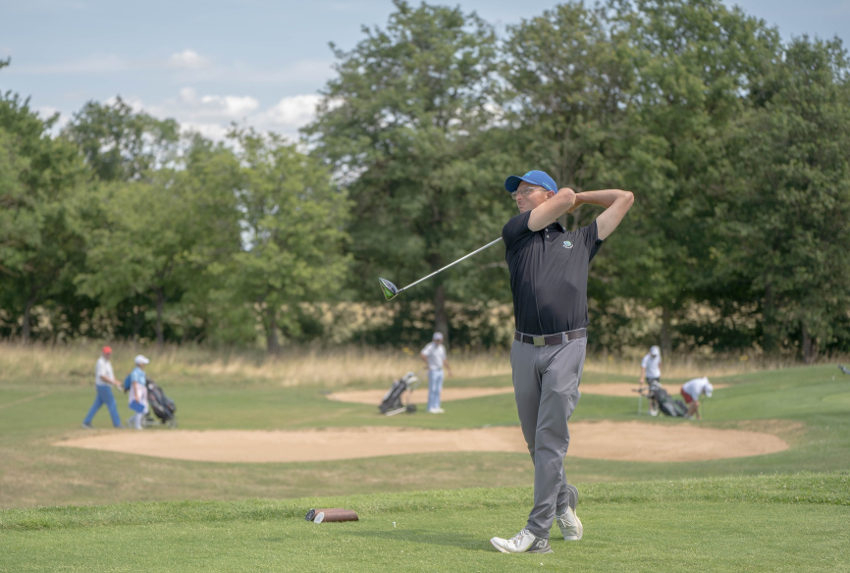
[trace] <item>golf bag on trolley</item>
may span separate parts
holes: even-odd
[[[659,410],[665,415],[673,417],[682,417],[686,416],[688,410],[686,404],[681,400],[672,398],[659,382],[654,381],[650,383],[648,395],[650,398],[655,400],[658,405]]]
[[[160,420],[162,424],[174,427],[177,425],[176,418],[176,404],[164,392],[160,386],[155,383],[152,379],[148,378],[146,382],[148,402],[150,407],[150,411]],[[146,421],[148,425],[155,423],[154,418],[148,418]]]
[[[384,396],[379,406],[380,413],[388,416],[397,414],[405,411],[411,413],[416,411],[416,406],[410,403],[409,395],[418,384],[419,381],[413,372],[409,372],[398,380],[394,381],[390,389]],[[408,399],[406,405],[404,401],[404,394],[408,392]]]

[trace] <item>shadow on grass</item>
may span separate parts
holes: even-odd
[[[373,539],[377,537],[385,538],[394,542],[404,541],[414,544],[424,543],[441,546],[456,547],[464,549],[490,552],[494,551],[488,540],[477,536],[455,532],[450,532],[443,534],[437,534],[431,529],[411,529],[405,528],[382,531],[349,531],[345,534]]]

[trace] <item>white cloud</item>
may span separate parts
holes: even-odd
[[[206,138],[215,141],[223,141],[226,137],[227,133],[229,129],[229,125],[225,125],[216,123],[208,123],[187,121],[183,122],[181,120],[180,125],[181,130],[183,133],[190,132],[195,132],[200,134]]]
[[[311,122],[315,115],[315,109],[322,96],[313,94],[307,95],[299,95],[281,99],[278,103],[261,115],[268,124],[295,131],[299,128]]]
[[[315,107],[322,97],[317,94],[306,94],[283,98],[270,107],[263,107],[257,98],[249,95],[220,95],[199,93],[195,87],[182,87],[173,97],[154,104],[147,104],[136,98],[125,98],[125,102],[138,112],[142,111],[160,119],[174,119],[180,124],[182,131],[193,131],[215,141],[223,141],[233,123],[241,126],[252,127],[260,133],[273,132],[294,142],[299,140],[299,129],[315,119]],[[114,97],[105,103],[114,103]]]
[[[202,56],[193,50],[187,49],[181,52],[172,54],[169,59],[169,67],[180,69],[190,69],[195,70],[208,67],[210,63],[208,59]]]
[[[42,120],[46,120],[58,113],[60,114],[49,133],[54,136],[57,136],[61,131],[70,121],[70,116],[66,114],[62,114],[60,109],[50,106],[41,106],[34,109],[34,110]]]
[[[200,98],[201,103],[204,107],[204,111],[229,118],[241,118],[259,108],[259,102],[254,98],[250,96],[229,96],[207,95]]]
[[[184,87],[179,90],[179,101],[187,104],[192,105],[196,104],[198,100],[197,94],[195,89],[190,87]]]
[[[55,114],[60,112],[60,110],[52,106],[41,106],[34,109],[41,119],[46,120],[51,117]],[[62,116],[60,115],[59,121],[62,121]]]
[[[184,107],[194,115],[213,118],[220,118],[230,120],[242,118],[255,111],[259,106],[258,100],[252,96],[214,95],[205,95],[199,96],[194,88],[184,87],[179,90],[178,105]]]

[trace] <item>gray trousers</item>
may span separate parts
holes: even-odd
[[[548,538],[554,517],[566,511],[567,506],[575,509],[578,493],[575,487],[567,483],[564,467],[564,460],[569,444],[568,422],[580,397],[579,386],[585,358],[587,338],[579,338],[560,345],[535,347],[531,344],[514,341],[511,348],[511,362],[518,415],[525,440],[534,465],[534,505],[528,517],[527,529],[538,537]]]

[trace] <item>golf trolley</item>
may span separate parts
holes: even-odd
[[[414,389],[419,384],[419,380],[413,372],[409,372],[401,378],[393,382],[391,388],[385,395],[378,407],[381,414],[390,416],[405,412],[411,413],[416,411],[416,405],[411,403],[410,397]],[[407,401],[403,399],[407,393]]]
[[[150,411],[159,419],[161,425],[166,425],[173,428],[177,426],[176,415],[176,405],[152,379],[148,378],[146,382],[148,401],[150,407]],[[157,424],[155,418],[151,417],[149,412],[144,421],[145,426],[149,427]]]
[[[642,386],[634,391],[639,392],[638,414],[641,414],[643,396],[649,399],[650,407],[654,399],[659,409],[665,415],[673,417],[686,417],[688,410],[686,404],[681,400],[672,398],[659,382],[654,380],[647,386]],[[657,412],[654,414],[650,408],[649,413],[657,416]]]

